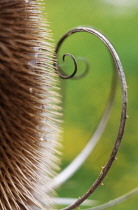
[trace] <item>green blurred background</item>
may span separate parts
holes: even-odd
[[[138,2],[131,0],[67,0],[47,0],[45,3],[45,9],[48,14],[48,20],[50,23],[50,29],[52,29],[53,37],[56,43],[62,35],[70,29],[77,26],[90,26],[101,31],[111,42],[115,47],[119,55],[123,65],[128,85],[128,112],[129,118],[126,125],[125,134],[116,160],[109,173],[104,180],[104,186],[100,186],[90,198],[97,200],[101,203],[106,202],[119,196],[138,186],[138,105],[137,95],[138,88],[137,86],[138,80]],[[64,66],[61,59],[64,53],[71,53],[76,57],[80,56],[86,58],[91,66],[89,72],[84,78],[77,80],[61,80],[63,98],[64,116],[64,135],[62,163],[61,167],[63,168],[70,163],[73,159],[81,150],[88,141],[96,126],[106,104],[110,88],[112,76],[112,65],[110,57],[104,45],[97,38],[92,35],[84,33],[77,33],[67,39],[60,50],[59,61],[67,73],[71,73],[73,69],[72,61],[68,57]],[[101,139],[88,159],[81,169],[58,190],[58,195],[62,197],[73,197],[77,198],[83,194],[94,181],[99,173],[102,167],[106,162],[109,156],[116,137],[119,123],[121,106],[121,92],[119,83],[116,97],[113,109],[107,126]],[[138,210],[138,195],[123,203],[108,209],[117,210]],[[79,75],[85,67],[83,61],[78,61],[79,69]]]

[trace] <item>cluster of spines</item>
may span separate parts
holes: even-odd
[[[59,103],[56,80],[57,80],[53,67],[53,51],[50,42],[51,38],[51,34],[42,22],[41,16],[39,12],[39,4],[35,1],[31,0],[27,1],[23,0],[1,0],[0,3],[0,86],[0,159],[0,209],[5,210],[31,210],[37,208],[42,210],[41,200],[42,196],[46,209],[52,208],[51,189],[54,172],[57,166],[58,159],[56,156],[59,143],[57,141],[58,129],[58,119],[57,115],[59,111]]]

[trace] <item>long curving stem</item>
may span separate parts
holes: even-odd
[[[54,64],[56,68],[57,74],[58,72],[58,65],[56,61],[56,56],[61,45],[64,40],[69,36],[77,32],[87,32],[96,36],[105,44],[109,51],[112,57],[119,76],[121,84],[122,92],[122,104],[121,117],[118,132],[116,140],[110,156],[107,162],[101,171],[99,175],[96,180],[84,195],[71,205],[63,209],[65,210],[69,210],[74,209],[79,206],[85,200],[91,195],[102,182],[105,177],[106,176],[114,161],[117,153],[119,149],[119,147],[121,143],[124,131],[127,115],[127,88],[126,81],[122,65],[120,61],[119,57],[111,43],[110,43],[106,37],[99,32],[94,29],[85,27],[78,27],[67,32],[59,41],[55,51],[55,62]],[[67,78],[70,78],[75,75],[75,73],[70,76]],[[75,70],[74,72],[76,71],[76,67],[75,65]]]

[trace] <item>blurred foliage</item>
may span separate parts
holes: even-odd
[[[122,5],[118,6],[110,4],[103,0],[71,0],[67,1],[61,0],[46,0],[45,6],[55,42],[56,43],[62,35],[70,29],[74,27],[82,25],[94,27],[106,35],[111,42],[115,47],[121,59],[127,80],[128,86],[128,113],[129,117],[125,131],[122,144],[117,157],[118,159],[114,164],[104,181],[104,186],[99,187],[91,197],[91,199],[96,199],[102,203],[119,196],[138,186],[138,111],[137,88],[138,78],[138,26],[138,4],[133,6]],[[64,116],[64,137],[63,162],[62,167],[64,167],[75,157],[88,141],[96,126],[106,104],[110,88],[112,76],[112,63],[109,54],[100,40],[89,34],[81,33],[77,33],[68,38],[60,51],[59,61],[68,74],[73,70],[73,65],[71,59],[67,58],[64,66],[61,60],[63,53],[71,53],[76,57],[80,56],[86,58],[90,65],[89,73],[83,78],[79,80],[71,80],[65,81],[61,80],[63,98]],[[116,138],[119,123],[121,106],[121,92],[119,83],[114,105],[110,119],[103,135],[101,139],[83,167],[65,184],[59,190],[58,195],[64,197],[78,197],[82,195],[94,181],[100,171],[102,166],[106,163]],[[121,204],[109,209],[116,210],[138,210],[138,197],[136,196]],[[83,61],[78,61],[79,67],[79,75],[85,67]]]

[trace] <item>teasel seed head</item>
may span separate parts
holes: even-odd
[[[53,202],[51,198],[53,193],[51,187],[52,180],[58,165],[58,154],[57,150],[60,145],[58,141],[59,137],[59,124],[60,120],[58,114],[60,112],[59,103],[59,98],[57,78],[53,68],[53,51],[51,41],[51,35],[47,25],[43,23],[38,2],[31,0],[27,1],[23,0],[1,0],[0,3],[0,86],[0,165],[0,209],[5,210],[21,210],[44,209],[39,198],[43,197],[46,209],[52,209]]]

